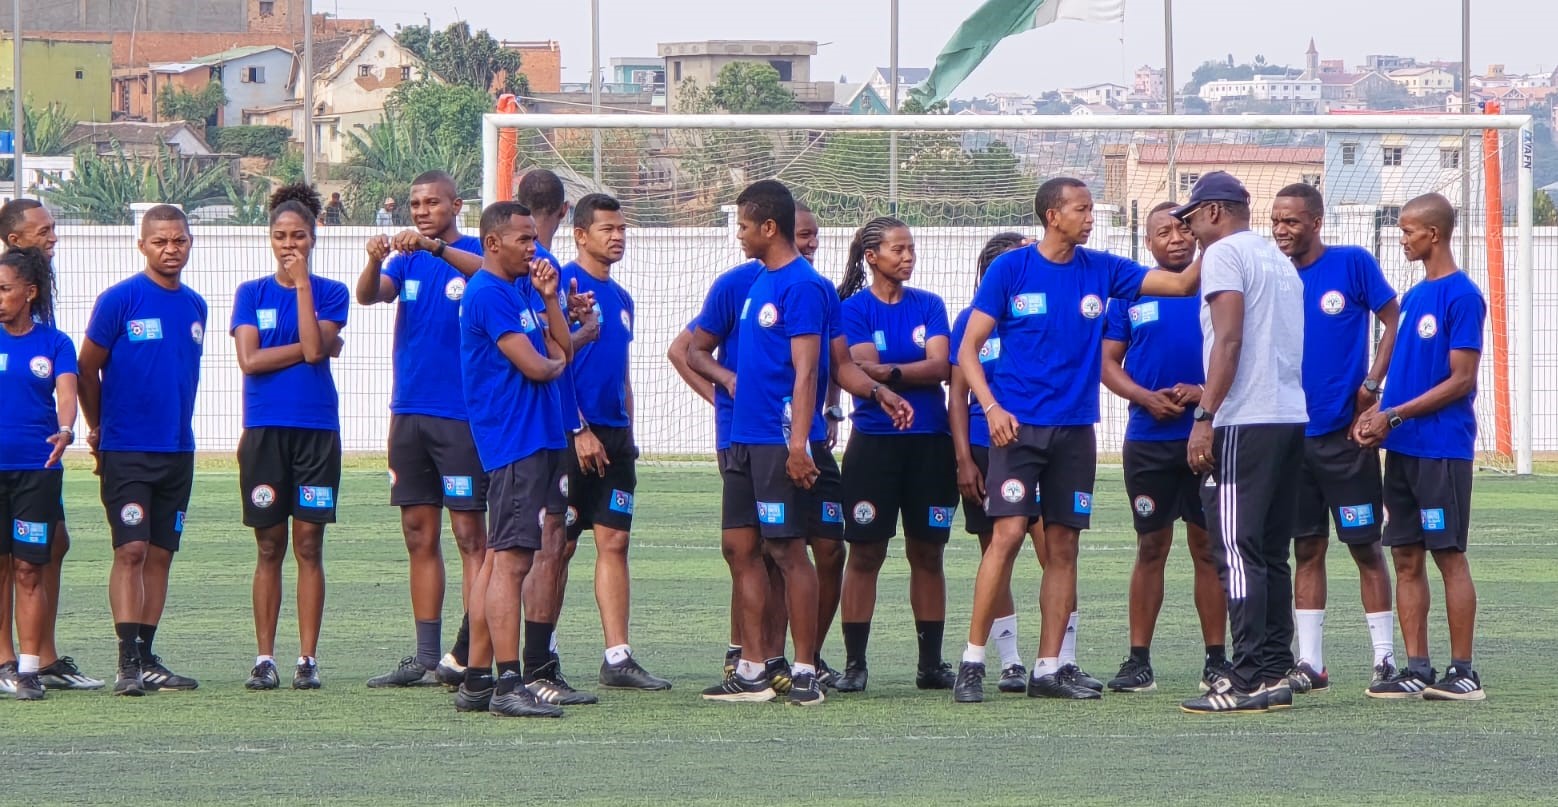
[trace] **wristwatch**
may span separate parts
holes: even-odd
[[[1400,427],[1404,421],[1399,415],[1395,409],[1390,409],[1383,412],[1391,429],[1395,429]]]
[[[1193,411],[1193,418],[1195,422],[1208,422],[1214,419],[1215,412],[1209,411],[1198,404]]]
[[[439,238],[435,238],[434,241],[435,246],[430,252],[431,255],[438,258],[441,258],[447,246],[446,242]]]
[[[1370,378],[1365,378],[1362,384],[1364,390],[1372,394],[1378,394],[1382,384],[1377,380]]]
[[[869,398],[874,401],[879,401],[879,393],[884,385],[880,383],[876,383],[871,389],[869,394]]]
[[[574,429],[569,433],[573,436],[577,436],[589,430],[590,429],[589,424],[581,422],[580,426]]]
[[[888,384],[891,385],[896,385],[901,379],[903,374],[901,368],[895,365],[891,367]]]
[[[67,439],[67,445],[75,443],[75,434],[73,428],[69,426],[62,426],[59,427],[58,432],[60,434],[66,435]]]
[[[841,406],[837,405],[828,406],[824,411],[824,415],[827,420],[834,422],[841,422],[844,418],[844,414]]]

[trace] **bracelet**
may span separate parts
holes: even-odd
[[[876,383],[872,388],[870,392],[870,399],[879,403],[879,392],[883,387],[884,385],[880,383]]]
[[[1001,408],[1001,405],[997,402],[983,408],[986,414],[992,411]]]

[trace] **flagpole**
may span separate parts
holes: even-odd
[[[1175,115],[1176,88],[1174,78],[1174,57],[1172,15],[1172,0],[1164,0],[1165,56],[1165,114]],[[1168,200],[1177,202],[1177,132],[1170,130],[1168,134],[1167,163],[1168,178],[1167,182]]]
[[[11,33],[13,42],[13,198],[19,199],[24,197],[25,189],[23,167],[25,144],[25,136],[24,131],[26,127],[23,89],[22,52],[23,48],[21,6],[20,0],[13,0],[12,6],[13,18],[13,29]]]
[[[302,140],[303,154],[302,171],[304,184],[312,185],[314,178],[314,165],[317,148],[315,140],[314,115],[314,95],[315,71],[313,57],[314,45],[313,41],[312,0],[304,0],[303,39],[302,90]]]
[[[1462,0],[1461,75],[1462,114],[1473,114],[1474,108],[1471,100],[1470,73],[1470,0]],[[1469,166],[1471,141],[1469,133],[1463,129],[1460,150],[1460,210],[1463,217],[1469,216],[1471,208],[1470,170]],[[1467,218],[1467,226],[1462,228],[1460,251],[1460,263],[1463,268],[1469,268],[1471,257],[1471,223]],[[1485,215],[1484,239],[1492,226],[1502,226],[1502,211],[1487,210]]]
[[[591,90],[591,114],[600,114],[601,85],[600,44],[600,9],[599,0],[591,0],[592,52],[592,73],[590,85]],[[593,181],[597,191],[601,190],[602,168],[601,162],[602,138],[601,129],[594,129],[592,135]]]
[[[889,24],[890,28],[889,105],[891,114],[899,114],[899,0],[890,0]],[[889,137],[889,215],[896,216],[898,207],[898,148],[897,131],[892,131]]]

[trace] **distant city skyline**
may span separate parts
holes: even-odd
[[[1259,53],[1268,63],[1301,66],[1310,37],[1314,37],[1322,59],[1343,59],[1350,70],[1370,54],[1380,53],[1454,62],[1460,59],[1460,0],[1307,0],[1303,4],[1270,2],[1233,5],[1215,0],[1178,0],[1174,10],[1176,84],[1183,86],[1196,66],[1213,58],[1249,62]],[[653,55],[658,42],[711,39],[803,39],[823,43],[812,63],[814,80],[866,81],[874,67],[888,65],[888,0],[793,0],[774,6],[786,12],[772,21],[752,22],[756,6],[719,0],[600,0],[602,64],[614,57]],[[1164,65],[1162,0],[1127,0],[1125,22],[1111,25],[1063,23],[1006,40],[953,95],[963,99],[993,92],[1030,93],[1108,81],[1130,86],[1133,71],[1141,64]],[[466,0],[435,12],[407,0],[316,0],[315,10],[350,17],[372,17],[386,28],[423,24],[426,14],[437,29],[461,18],[506,40],[556,39],[562,45],[564,82],[588,82],[590,58],[590,0]],[[1479,0],[1473,5],[1471,65],[1475,75],[1494,62],[1515,73],[1551,71],[1558,56],[1546,26],[1517,24],[1541,15],[1545,0]],[[983,0],[900,0],[900,67],[930,67],[952,30]]]

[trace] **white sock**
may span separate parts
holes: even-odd
[[[738,664],[737,671],[737,675],[741,678],[750,681],[762,680],[765,669],[763,664],[742,659]]]
[[[805,664],[797,662],[791,666],[791,670],[792,678],[804,674],[810,674],[815,676],[816,672],[814,665],[810,664]]]
[[[1077,611],[1070,612],[1070,614],[1058,657],[1062,666],[1076,663],[1076,638],[1079,615]]]
[[[993,621],[991,635],[997,647],[1003,668],[1021,663],[1016,614],[1003,617],[997,618]]]
[[[23,675],[37,673],[40,668],[40,657],[37,655],[19,654],[17,662],[18,664],[18,674]]]
[[[268,662],[274,665],[275,661],[273,656],[269,655],[258,655],[256,658],[255,666],[260,666],[260,665]]]
[[[621,664],[631,656],[631,650],[629,645],[625,644],[621,644],[606,649],[604,655],[605,660],[608,664],[615,665]]]
[[[551,633],[549,641],[549,651],[554,655],[558,655],[558,642],[556,629],[555,626]]]
[[[1045,658],[1041,657],[1036,659],[1033,668],[1032,677],[1036,679],[1042,676],[1052,674],[1058,672],[1061,666],[1059,657],[1053,657]]]
[[[317,663],[314,657],[303,656],[299,656],[297,663],[298,665],[313,664]]]
[[[1295,622],[1298,644],[1298,661],[1308,663],[1316,672],[1325,671],[1323,656],[1323,630],[1325,609],[1296,609],[1295,614]]]
[[[1374,662],[1376,666],[1383,662],[1394,665],[1393,654],[1394,620],[1392,611],[1387,610],[1383,612],[1369,613],[1365,615],[1374,650]]]
[[[981,664],[985,663],[986,653],[986,647],[968,643],[962,656],[962,661],[968,663]]]

